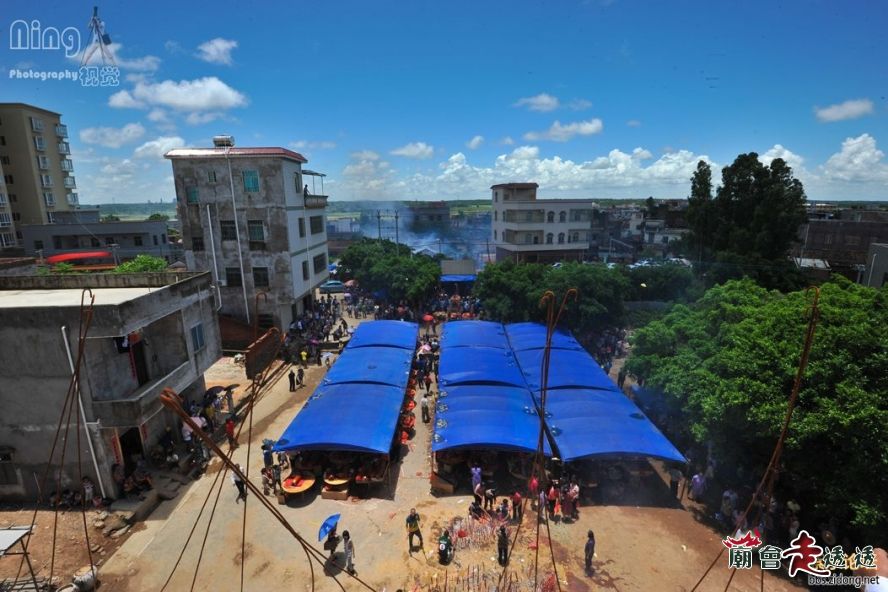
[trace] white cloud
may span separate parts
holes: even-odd
[[[232,65],[232,60],[231,52],[238,47],[238,42],[233,40],[229,40],[222,38],[215,38],[198,46],[198,52],[197,57],[202,60],[211,63],[225,65]]]
[[[641,125],[641,121],[635,119],[631,119],[626,122],[627,127],[640,127]]]
[[[144,135],[145,129],[140,123],[130,123],[121,128],[103,127],[84,128],[79,133],[80,140],[87,144],[97,144],[109,148],[118,148],[125,144],[137,141]]]
[[[290,147],[297,150],[316,149],[333,149],[337,146],[336,142],[330,141],[315,141],[299,140],[289,144]]]
[[[873,103],[868,99],[856,99],[822,108],[815,107],[815,113],[818,120],[822,122],[833,122],[858,118],[873,113]]]
[[[764,164],[769,166],[774,159],[779,158],[785,161],[793,170],[794,176],[798,177],[800,173],[804,172],[803,164],[805,160],[801,156],[792,152],[780,144],[776,144],[769,150],[759,156],[759,160]]]
[[[883,160],[885,154],[877,146],[876,141],[870,134],[865,133],[855,138],[846,138],[843,142],[840,151],[832,155],[822,167],[823,174],[827,181],[840,181],[856,183],[883,183],[888,181],[888,165]],[[880,190],[884,197],[884,186]]]
[[[120,108],[143,108],[147,106],[158,106],[186,112],[197,111],[216,111],[246,106],[248,102],[246,96],[215,77],[206,77],[198,79],[177,81],[167,80],[157,83],[137,82],[132,90],[122,90],[109,97],[109,106]]]
[[[530,141],[549,140],[562,142],[567,141],[578,135],[585,136],[597,134],[603,130],[603,123],[599,118],[594,118],[589,120],[563,124],[556,120],[549,129],[541,132],[529,132],[524,135],[524,139]]]
[[[588,100],[580,98],[571,100],[568,106],[571,110],[577,111],[581,111],[586,110],[592,107],[593,103]]]
[[[423,142],[412,142],[391,151],[391,154],[408,158],[421,159],[426,159],[431,157],[434,152],[434,147]]]
[[[155,108],[148,113],[147,118],[151,121],[157,123],[164,123],[168,121],[168,115],[163,109]]]
[[[185,142],[183,138],[176,136],[162,136],[147,142],[138,147],[134,150],[133,157],[139,159],[161,159],[166,152],[175,148],[180,148],[185,146]]]
[[[525,107],[531,111],[546,112],[552,111],[560,107],[560,100],[556,97],[543,92],[534,96],[522,98],[512,105],[515,107]]]
[[[499,142],[503,145],[505,145],[510,146],[515,144],[514,139],[510,136],[506,136]]]
[[[222,114],[217,112],[193,112],[188,114],[185,118],[186,123],[190,125],[200,125],[212,122],[222,117]]]
[[[480,135],[476,135],[470,139],[466,144],[469,149],[474,150],[478,149],[484,142],[484,137]]]
[[[158,70],[161,62],[160,58],[151,55],[135,58],[126,58],[122,56],[123,45],[118,43],[112,43],[104,48],[113,55],[116,65],[122,70],[130,70],[144,72],[154,72]],[[99,66],[103,65],[103,58],[100,50],[95,50],[90,56],[87,61],[87,65],[95,65]],[[89,51],[93,46],[90,45],[83,48],[83,50],[71,58],[71,61],[80,64],[84,53]]]
[[[355,161],[368,160],[373,161],[380,160],[380,156],[377,152],[370,150],[364,150],[351,153],[350,158]]]
[[[379,154],[371,150],[364,150],[350,154],[350,162],[342,169],[342,184],[343,198],[360,199],[385,198],[390,196],[402,185],[395,180],[395,173],[387,161],[382,160]]]

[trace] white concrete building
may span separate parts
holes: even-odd
[[[586,259],[590,245],[590,236],[593,211],[599,206],[591,199],[562,199],[538,200],[536,194],[538,183],[507,183],[492,186],[492,240],[496,247],[496,261],[511,259],[520,262],[550,262]]]
[[[312,306],[312,290],[328,278],[328,257],[325,210],[328,196],[323,195],[323,175],[301,168],[308,161],[301,154],[279,147],[234,147],[230,136],[215,138],[216,147],[173,149],[165,155],[172,163],[187,266],[189,270],[211,270],[221,294],[221,314],[251,325],[256,319],[261,328],[276,326],[284,331],[293,319]],[[320,193],[312,181],[321,178]]]

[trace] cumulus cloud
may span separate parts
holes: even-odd
[[[855,99],[821,108],[815,107],[815,113],[818,120],[822,122],[833,122],[858,118],[867,115],[872,114],[874,109],[872,101],[868,99]]]
[[[214,38],[198,46],[197,58],[210,63],[224,65],[232,65],[232,60],[231,52],[238,47],[238,42],[234,40],[230,40],[222,38]]]
[[[345,198],[368,199],[389,197],[401,187],[401,183],[396,180],[394,171],[386,161],[382,160],[379,154],[371,150],[363,150],[351,154],[349,163],[343,168],[341,187]]]
[[[193,112],[186,115],[185,120],[188,125],[202,125],[216,120],[222,117],[222,114],[218,112]]]
[[[592,107],[592,102],[588,100],[580,98],[570,100],[568,107],[572,110],[577,111],[581,111],[586,110]]]
[[[467,147],[472,150],[476,150],[478,148],[482,145],[484,141],[484,137],[480,135],[476,135],[470,139],[466,144]]]
[[[300,140],[289,143],[289,146],[294,149],[298,150],[315,149],[333,149],[337,146],[336,142],[330,141],[314,141]]]
[[[543,92],[534,96],[521,98],[512,105],[515,107],[525,107],[531,111],[546,112],[552,111],[560,107],[560,100],[556,97]]]
[[[774,159],[779,158],[785,161],[793,170],[795,176],[804,171],[804,159],[799,155],[794,153],[780,144],[776,144],[769,150],[759,156],[759,160],[766,165],[770,165]]]
[[[426,159],[431,157],[434,152],[434,148],[424,142],[412,142],[391,151],[392,155],[400,156],[408,158],[421,159]]]
[[[79,133],[80,140],[87,144],[97,144],[109,148],[118,148],[128,143],[134,142],[141,138],[145,133],[145,129],[140,123],[130,123],[120,128],[106,127],[95,127],[82,129]]]
[[[563,124],[556,120],[548,130],[537,132],[529,132],[523,135],[525,140],[532,141],[549,140],[563,142],[570,140],[575,136],[586,136],[600,133],[603,129],[603,123],[599,118],[594,118],[589,120]]]
[[[162,136],[147,142],[134,149],[133,157],[139,159],[161,159],[165,153],[175,148],[180,148],[185,146],[185,142],[183,138],[176,136]]]
[[[885,154],[877,146],[875,138],[866,133],[857,137],[844,139],[839,152],[832,155],[822,167],[822,171],[827,181],[841,181],[857,183],[880,183],[888,181],[888,165],[883,160]]]
[[[122,70],[129,70],[141,72],[154,72],[158,70],[161,62],[160,58],[151,55],[147,55],[142,57],[130,58],[123,56],[123,45],[118,43],[112,43],[105,47],[114,57],[116,65]],[[96,49],[90,56],[85,65],[99,66],[103,65],[103,58],[101,52]],[[80,64],[85,52],[88,52],[92,46],[89,45],[72,57],[70,61]]]
[[[143,81],[137,82],[132,90],[122,90],[109,97],[109,106],[119,108],[133,108],[162,107],[184,112],[201,111],[217,111],[246,106],[248,102],[246,96],[215,77],[205,77],[200,79],[179,81],[167,80],[157,83]]]
[[[503,145],[505,145],[510,146],[515,144],[514,139],[510,136],[506,136],[499,142]]]

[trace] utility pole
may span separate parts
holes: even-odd
[[[380,241],[382,240],[381,223],[381,213],[378,209],[377,213],[378,231],[378,240]]]

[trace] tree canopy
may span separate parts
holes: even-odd
[[[666,408],[676,441],[711,446],[722,467],[744,467],[760,476],[779,434],[804,340],[810,296],[801,291],[784,294],[766,290],[748,279],[711,288],[695,305],[676,305],[668,315],[637,331],[628,368],[633,373],[646,379],[646,386],[662,391],[658,402]],[[819,519],[833,518],[871,536],[885,537],[878,529],[888,518],[888,331],[888,308],[884,292],[856,285],[841,277],[822,285],[819,321],[807,370],[785,448],[778,490],[801,501]]]
[[[167,221],[170,219],[169,215],[161,213],[153,213],[145,220],[152,221]]]
[[[802,183],[793,177],[792,169],[780,158],[772,160],[769,165],[762,164],[757,153],[740,154],[732,164],[723,168],[721,182],[712,195],[712,172],[709,163],[700,161],[692,178],[687,215],[690,232],[688,243],[688,255],[700,261],[715,262],[716,276],[709,278],[713,283],[748,275],[767,287],[790,289],[800,286],[800,279],[786,259],[791,246],[796,239],[799,226],[805,221],[805,193]]]
[[[438,259],[422,255],[413,254],[407,245],[399,245],[391,241],[365,238],[349,246],[340,258],[339,262],[344,278],[355,278],[361,287],[375,293],[383,293],[391,300],[396,301],[405,300],[416,305],[434,293],[440,278],[440,265]]]
[[[123,263],[114,268],[113,273],[133,273],[156,272],[162,272],[167,269],[168,263],[163,258],[142,254],[129,261]]]

